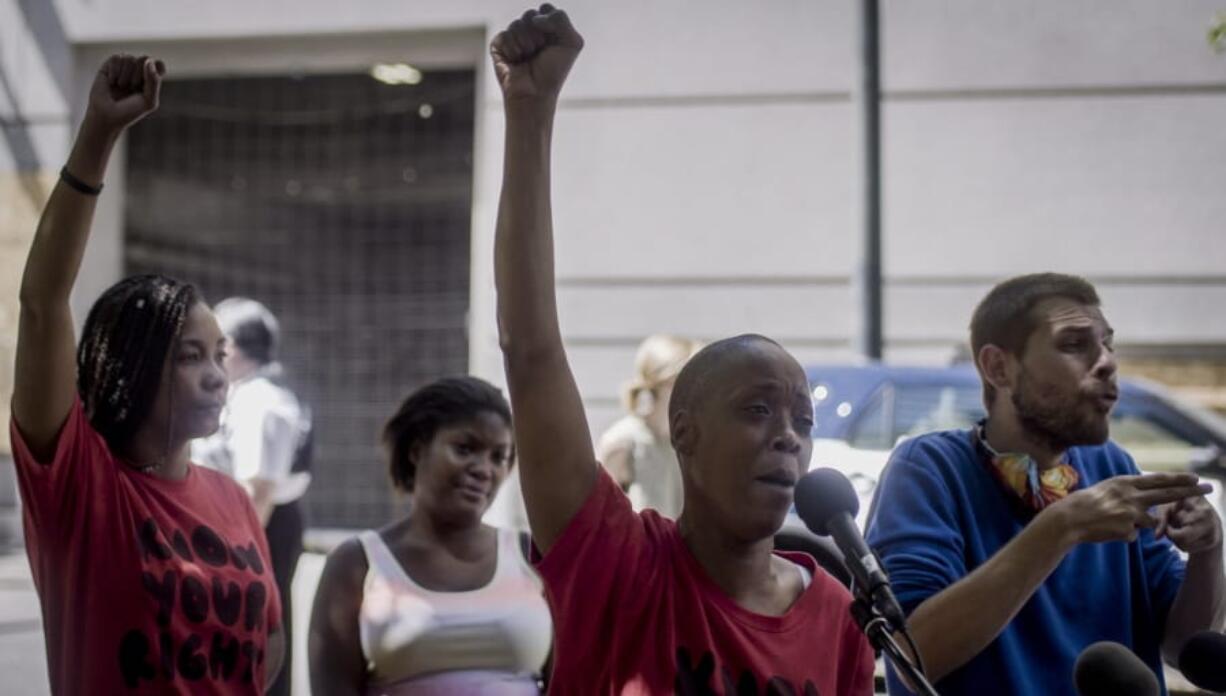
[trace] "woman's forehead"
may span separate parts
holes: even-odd
[[[499,441],[511,439],[511,431],[509,425],[500,415],[492,411],[484,410],[467,418],[440,426],[439,431],[459,435],[468,435],[482,439]]]
[[[731,389],[744,387],[791,386],[801,385],[807,392],[807,381],[803,369],[795,359],[782,348],[771,344],[765,344],[743,352],[727,362],[718,378],[725,382],[724,389]]]
[[[203,303],[197,302],[189,310],[185,318],[181,334],[181,340],[199,340],[208,343],[215,343],[225,338],[212,311]]]

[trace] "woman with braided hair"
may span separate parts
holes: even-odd
[[[80,265],[110,152],[122,131],[156,109],[164,65],[146,57],[116,55],[104,62],[92,85],[86,113],[67,163],[45,209],[28,256],[22,283],[11,437],[24,514],[26,546],[43,614],[50,685],[55,694],[100,693],[258,694],[281,662],[280,606],[263,531],[245,493],[233,480],[189,462],[189,441],[216,431],[228,384],[223,368],[225,339],[207,305],[191,285],[158,275],[130,276],[106,290],[89,311],[74,362],[74,329],[68,299]]]

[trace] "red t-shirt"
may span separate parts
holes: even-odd
[[[556,635],[551,694],[802,694],[812,696],[861,696],[873,693],[874,653],[849,613],[850,593],[803,552],[778,554],[810,569],[814,580],[783,616],[765,616],[743,609],[714,584],[684,544],[674,522],[649,509],[639,515],[603,468],[592,493],[538,566],[554,616]]]
[[[184,480],[170,481],[134,471],[117,460],[101,436],[90,426],[78,399],[63,426],[52,463],[40,464],[30,453],[15,422],[11,424],[13,452],[24,509],[26,547],[42,609],[51,689],[55,694],[259,694],[263,692],[265,651],[269,629],[280,625],[280,604],[264,534],[245,492],[228,476],[193,465]]]

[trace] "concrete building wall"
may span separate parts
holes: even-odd
[[[51,7],[17,0],[0,0],[0,416],[7,425],[12,388],[18,314],[18,291],[25,257],[42,208],[68,151],[70,120],[65,81],[71,69],[71,49]],[[10,451],[8,427],[0,435],[0,456]],[[0,492],[0,503],[6,497]]]
[[[1124,350],[1151,356],[1174,350],[1219,357],[1226,342],[1226,195],[1226,58],[1210,52],[1204,37],[1220,2],[1149,3],[1142,0],[1085,0],[1062,4],[951,0],[936,4],[888,2],[883,5],[886,325],[887,357],[906,362],[945,362],[963,336],[972,305],[993,282],[1011,274],[1048,269],[1082,273],[1099,283]],[[711,339],[747,330],[773,334],[804,360],[850,360],[856,319],[851,290],[859,230],[853,2],[579,0],[567,7],[588,44],[568,83],[557,126],[555,189],[559,299],[565,338],[596,429],[610,421],[637,342],[648,332],[667,331]],[[49,116],[28,128],[41,149],[45,182],[62,161],[75,108],[100,57],[115,49],[156,53],[179,75],[340,70],[393,59],[429,66],[476,65],[481,74],[475,159],[470,362],[475,373],[500,381],[492,287],[492,235],[501,166],[501,109],[483,49],[493,33],[524,8],[508,0],[460,0],[448,3],[213,0],[55,0],[53,7],[72,60],[44,47],[34,31],[48,34],[36,0],[5,0],[3,73],[20,75],[22,108]],[[77,297],[78,311],[120,273],[122,216],[122,149],[112,171]],[[25,244],[33,214],[9,215],[21,205],[5,184],[3,239]],[[12,153],[0,146],[0,172],[12,172]]]

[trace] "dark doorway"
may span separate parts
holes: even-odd
[[[394,503],[378,438],[380,428],[409,390],[435,377],[467,371],[472,162],[475,98],[472,70],[428,71],[418,85],[385,85],[364,74],[184,79],[165,84],[159,112],[129,133],[124,251],[126,273],[159,272],[196,283],[211,303],[236,294],[260,300],[278,315],[283,331],[282,359],[294,387],[315,413],[314,481],[305,500],[311,526],[369,528],[389,521]]]

